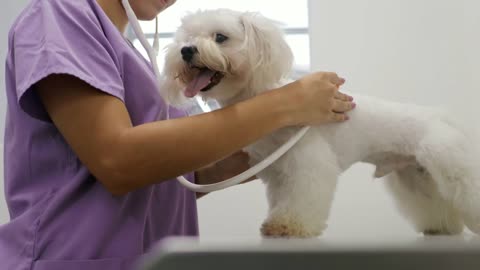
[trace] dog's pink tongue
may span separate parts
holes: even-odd
[[[198,92],[206,87],[210,84],[211,80],[211,79],[215,73],[216,72],[208,69],[203,69],[187,86],[184,95],[189,98],[193,97],[198,94]]]

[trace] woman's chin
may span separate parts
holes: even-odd
[[[140,8],[138,8],[135,12],[137,16],[138,20],[145,21],[150,21],[155,19],[158,15],[160,13],[167,9],[169,7],[177,1],[171,1],[165,0],[165,2],[157,3],[159,4],[153,3],[147,9],[146,7]]]
[[[142,14],[139,17],[137,14],[138,19],[142,21],[149,21],[154,20],[157,16],[159,12],[157,12],[155,11],[157,10],[153,10],[156,12],[151,12],[146,13]]]

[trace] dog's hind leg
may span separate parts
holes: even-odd
[[[266,182],[267,186],[267,196],[269,203],[269,214],[262,226],[261,231],[262,235],[269,237],[284,237],[303,238],[319,236],[326,228],[331,206],[337,183],[339,171],[337,164],[322,163],[317,160],[319,156],[317,153],[310,155],[311,159],[304,159],[309,154],[306,152],[311,150],[303,150],[299,151],[303,158],[292,158],[291,152],[289,158],[280,162],[278,168],[282,168],[281,171],[272,172],[275,168],[267,169],[269,178]],[[322,151],[322,159],[329,160],[329,151]]]
[[[395,171],[386,176],[384,180],[387,187],[391,193],[400,212],[413,226],[417,232],[427,235],[449,235],[458,234],[463,231],[463,226],[462,217],[459,211],[455,209],[452,203],[444,199],[438,191],[436,184],[429,174],[421,168],[414,165],[410,165],[402,169]]]
[[[480,234],[480,169],[478,165],[480,158],[480,146],[471,142],[477,142],[478,138],[463,133],[449,123],[439,121],[431,124],[430,130],[422,140],[416,154],[418,161],[429,171],[437,185],[439,192],[443,198],[452,203],[455,208],[461,213],[466,226],[475,233]]]

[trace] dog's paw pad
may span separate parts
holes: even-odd
[[[423,234],[426,236],[430,236],[443,235],[447,235],[450,233],[441,230],[439,229],[427,229],[423,231]]]
[[[260,230],[263,236],[271,238],[309,238],[319,236],[321,233],[320,229],[319,231],[312,232],[305,230],[303,226],[295,223],[287,223],[271,222],[267,222],[262,225],[261,230]]]
[[[267,237],[287,237],[291,235],[291,233],[286,225],[282,224],[278,224],[266,223],[262,225],[261,231],[262,235],[263,235]]]

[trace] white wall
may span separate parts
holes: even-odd
[[[8,38],[8,32],[13,21],[22,8],[27,4],[28,0],[17,0],[13,1],[4,1],[0,10],[0,225],[8,220],[8,212],[5,204],[3,188],[3,147],[4,129],[6,105],[5,86],[5,59],[7,52],[8,46],[7,42]]]

